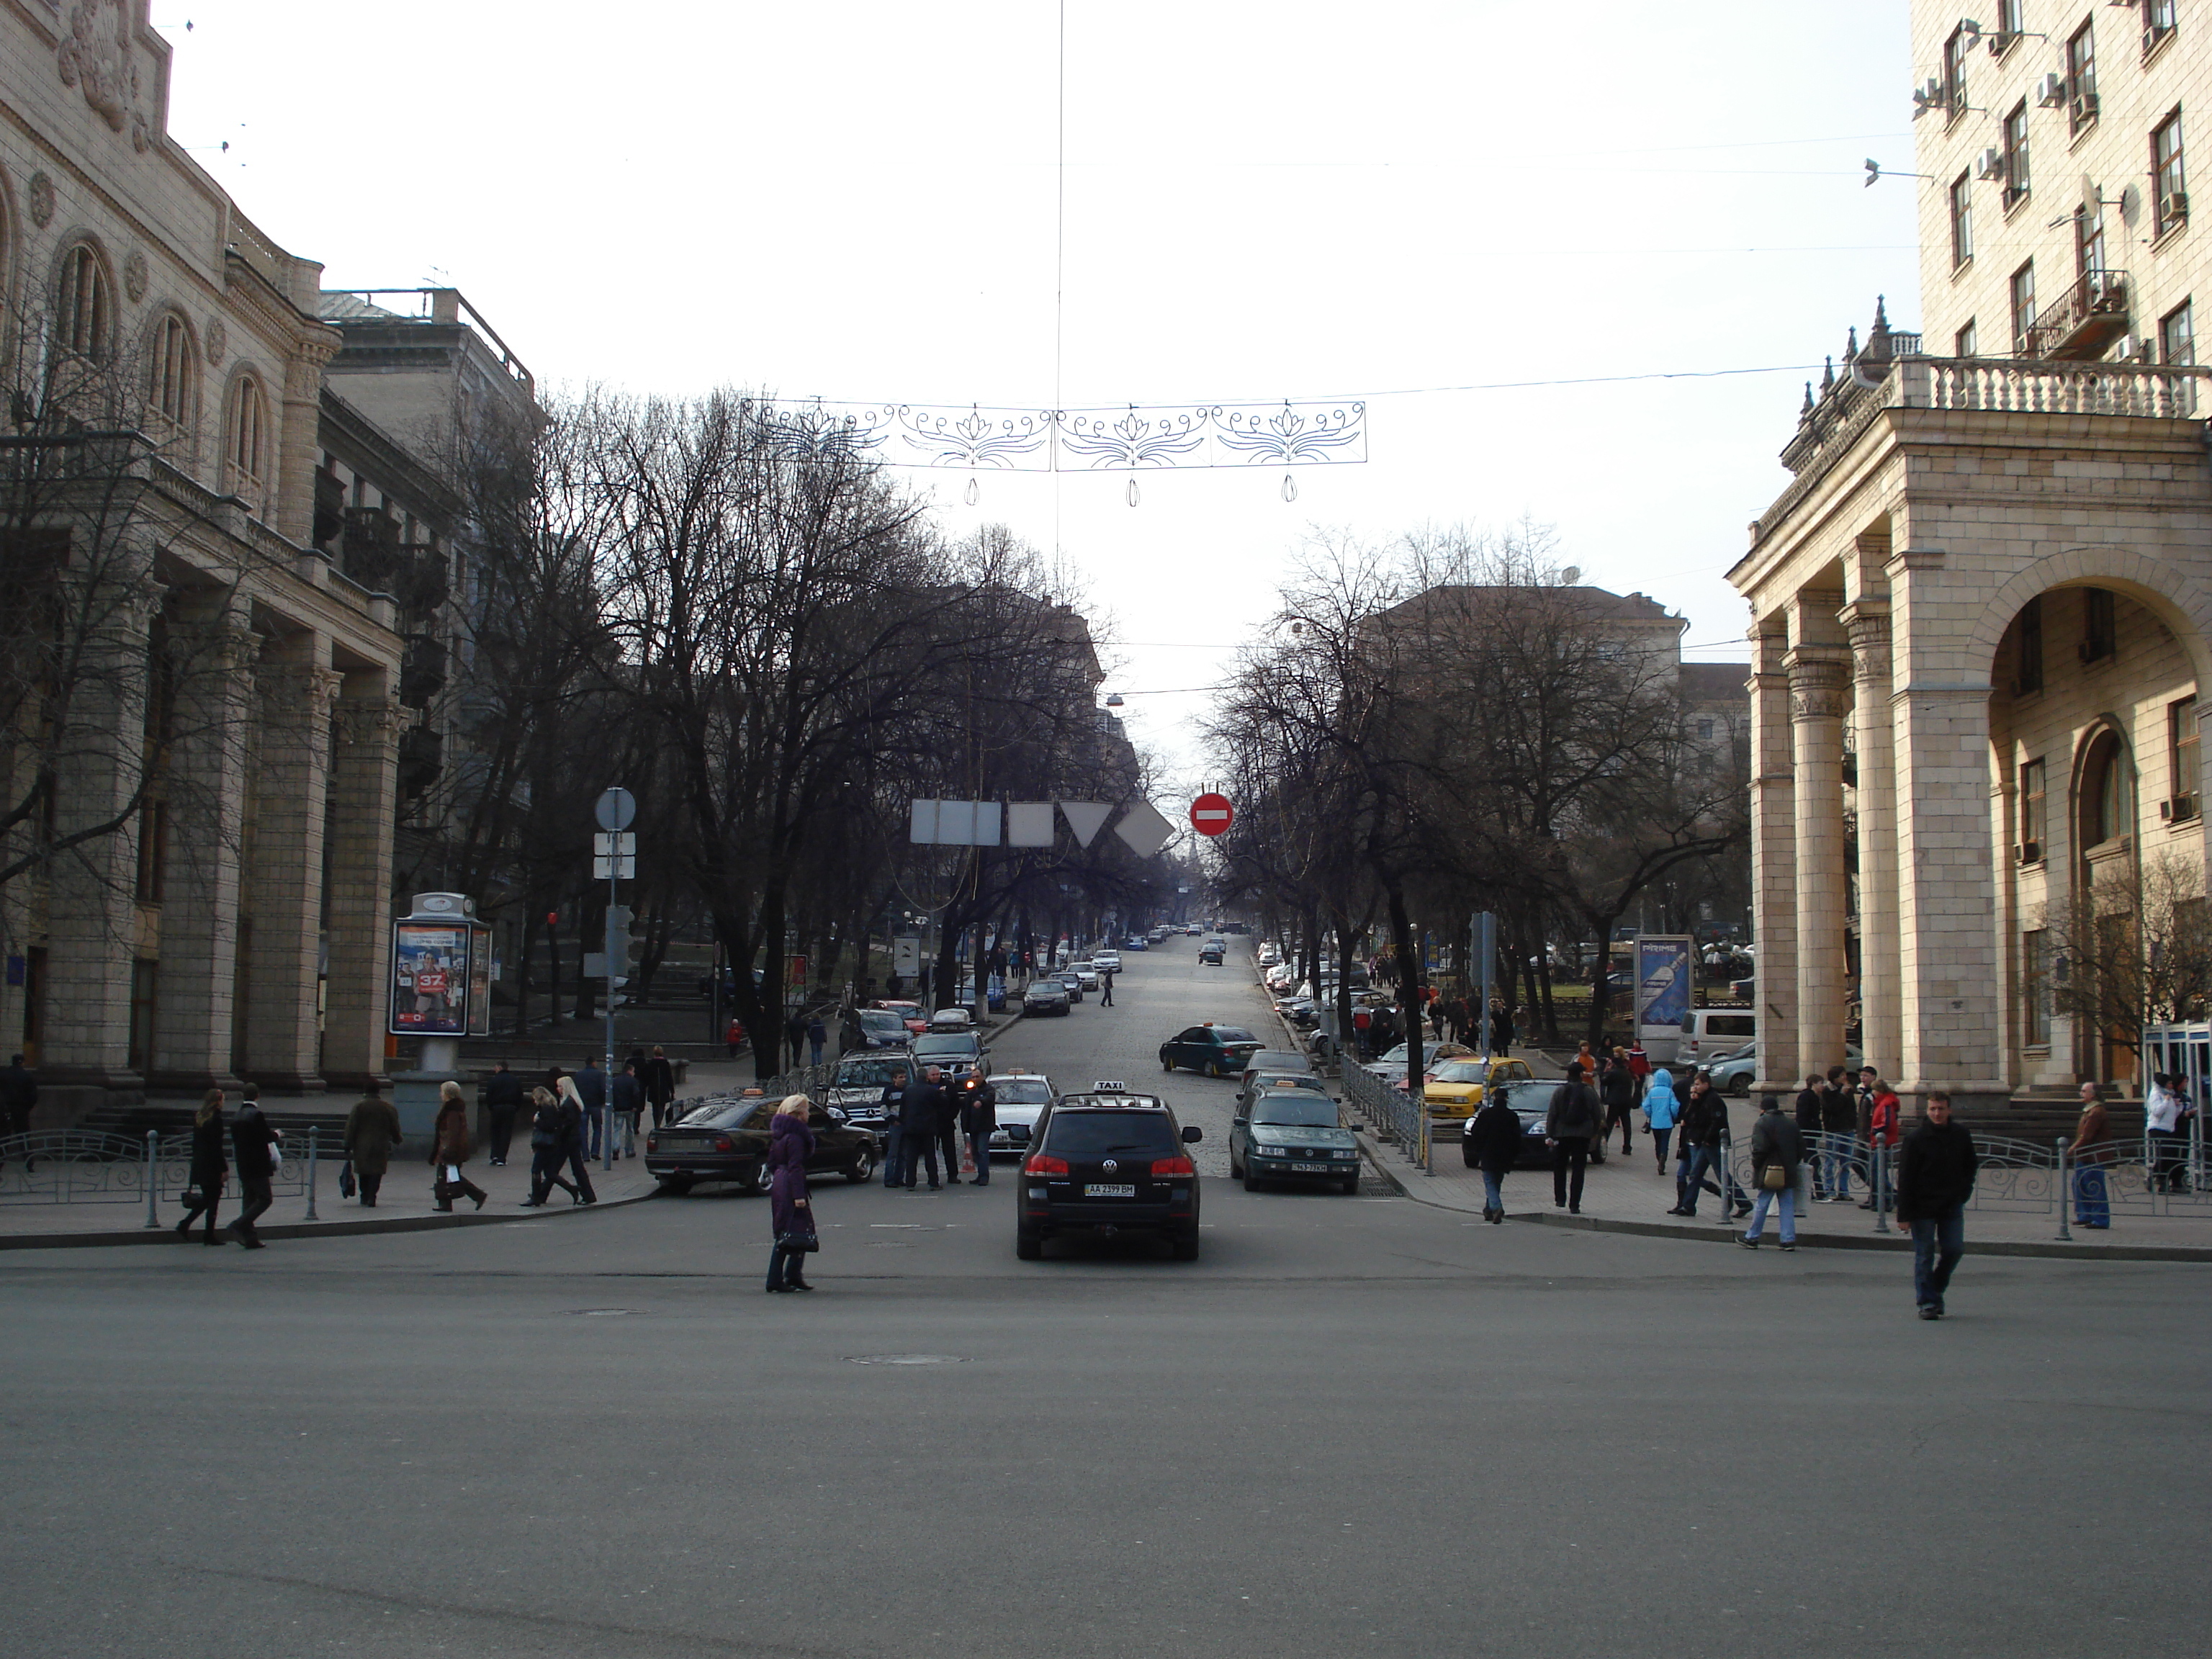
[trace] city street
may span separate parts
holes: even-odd
[[[2206,1534],[2203,1269],[2162,1264],[1967,1259],[1940,1324],[1914,1319],[1907,1263],[1890,1256],[1763,1251],[1477,1220],[1402,1200],[1206,1188],[1204,1256],[1181,1265],[1140,1246],[1054,1248],[1037,1264],[1013,1258],[1011,1164],[989,1188],[932,1194],[823,1182],[812,1296],[764,1297],[767,1204],[708,1192],[592,1216],[442,1232],[277,1242],[258,1255],[193,1248],[24,1251],[0,1258],[0,1310],[8,1333],[0,1575],[7,1651],[24,1655],[675,1656],[1584,1655],[2181,1655],[2204,1646],[2197,1545]],[[1127,958],[1115,1000],[1003,1033],[992,1062],[1047,1069],[1063,1089],[1108,1077],[1165,1091],[1220,1176],[1233,1083],[1158,1073],[1157,1043],[1182,1024],[1216,1017],[1274,1038],[1240,939],[1224,969],[1195,966],[1195,939]],[[1541,1203],[1540,1177],[1521,1173],[1510,1196]]]

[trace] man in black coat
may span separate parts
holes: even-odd
[[[964,1076],[956,1086],[961,1131],[970,1150],[975,1168],[975,1186],[990,1184],[990,1139],[995,1129],[995,1090],[979,1069]]]
[[[1567,1066],[1565,1081],[1552,1094],[1546,1125],[1547,1145],[1552,1148],[1555,1206],[1578,1214],[1589,1147],[1603,1133],[1604,1108],[1598,1093],[1585,1082],[1583,1065],[1575,1061]]]
[[[1826,1193],[1823,1164],[1818,1154],[1822,1126],[1824,1091],[1822,1078],[1816,1073],[1808,1075],[1795,1101],[1795,1121],[1812,1175],[1813,1201],[1825,1201]]]
[[[656,1046],[643,1068],[642,1075],[654,1127],[662,1127],[669,1115],[669,1109],[674,1101],[676,1086],[673,1068],[662,1047]]]
[[[1972,1195],[1978,1159],[1970,1132],[1951,1121],[1951,1101],[1947,1092],[1930,1092],[1921,1123],[1902,1142],[1895,1179],[1896,1212],[1899,1222],[1909,1225],[1914,1243],[1916,1301],[1918,1316],[1926,1321],[1944,1317],[1944,1292],[1963,1251],[1963,1208]]]
[[[243,1104],[231,1123],[234,1164],[243,1199],[241,1212],[228,1230],[231,1237],[249,1250],[264,1248],[253,1224],[273,1204],[272,1182],[276,1164],[270,1152],[279,1139],[258,1108],[257,1086],[249,1083],[245,1086]]]
[[[1821,1097],[1821,1164],[1827,1202],[1841,1202],[1849,1200],[1852,1156],[1856,1150],[1856,1110],[1849,1073],[1840,1065],[1830,1067]]]
[[[926,1161],[928,1171],[928,1191],[941,1190],[938,1151],[938,1129],[945,1108],[945,1092],[939,1067],[927,1067],[921,1081],[904,1091],[900,1112],[902,1152],[902,1185],[907,1192],[915,1190],[918,1167]]]
[[[886,1149],[884,1168],[884,1185],[888,1188],[902,1185],[904,1180],[905,1139],[902,1118],[904,1097],[910,1088],[907,1072],[902,1067],[893,1071],[891,1081],[884,1087],[879,1103],[885,1125]]]
[[[501,1060],[484,1085],[483,1097],[489,1121],[489,1161],[495,1167],[505,1166],[514,1122],[525,1097],[521,1082]]]
[[[31,1114],[38,1101],[38,1086],[34,1075],[26,1066],[24,1054],[15,1053],[8,1066],[0,1070],[0,1134],[13,1136],[29,1134]],[[34,1166],[34,1160],[26,1158],[26,1171]]]
[[[940,1076],[935,1131],[937,1152],[944,1160],[946,1184],[961,1184],[959,1138],[961,1104],[959,1081]]]
[[[1504,1215],[1502,1197],[1502,1182],[1517,1161],[1524,1136],[1519,1115],[1509,1104],[1505,1089],[1493,1087],[1486,1090],[1482,1107],[1474,1117],[1465,1146],[1481,1171],[1486,1192],[1485,1221],[1501,1224]]]

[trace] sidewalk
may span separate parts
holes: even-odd
[[[1722,1243],[1733,1243],[1746,1224],[1720,1224],[1719,1200],[1708,1192],[1701,1195],[1698,1218],[1684,1219],[1666,1215],[1675,1197],[1672,1165],[1662,1176],[1655,1170],[1650,1135],[1638,1133],[1632,1154],[1623,1159],[1616,1139],[1604,1165],[1588,1170],[1580,1216],[1554,1207],[1549,1168],[1518,1167],[1504,1180],[1504,1196],[1510,1221]],[[1966,1219],[1968,1249],[1972,1253],[2091,1260],[2212,1261],[2212,1219],[2113,1216],[2111,1231],[2101,1235],[2075,1230],[2070,1243],[2058,1240],[2057,1213],[1969,1210]],[[1437,1136],[1434,1175],[1427,1175],[1362,1125],[1358,1135],[1375,1168],[1407,1199],[1480,1217],[1485,1197],[1480,1171],[1465,1166],[1455,1131]],[[1875,1232],[1873,1212],[1857,1208],[1856,1196],[1850,1204],[1809,1203],[1798,1221],[1796,1243],[1802,1248],[1908,1250],[1909,1234]],[[1770,1213],[1761,1247],[1771,1249],[1778,1237],[1778,1217]]]
[[[556,1188],[544,1209],[520,1208],[530,1188],[527,1133],[519,1132],[507,1166],[495,1169],[483,1157],[471,1159],[464,1172],[489,1194],[481,1212],[464,1198],[449,1215],[434,1211],[430,1167],[419,1157],[403,1152],[392,1163],[374,1209],[338,1197],[339,1158],[319,1158],[315,1221],[306,1220],[304,1195],[280,1196],[257,1228],[265,1240],[472,1226],[601,1210],[642,1200],[657,1190],[641,1158],[617,1160],[611,1172],[590,1166],[598,1205],[577,1207]],[[58,1203],[14,1202],[0,1206],[0,1250],[118,1244],[181,1243],[173,1230],[185,1212],[172,1196],[160,1203],[160,1228],[147,1230],[143,1194],[132,1201]],[[219,1231],[239,1213],[238,1192],[234,1179],[218,1213]]]

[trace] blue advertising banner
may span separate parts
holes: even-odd
[[[1639,935],[1636,941],[1636,1000],[1638,1037],[1670,1030],[1677,1031],[1691,1006],[1692,945],[1688,936]]]

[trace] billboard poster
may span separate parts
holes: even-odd
[[[1682,1019],[1691,1006],[1692,948],[1688,936],[1639,935],[1636,941],[1636,1000],[1638,1036],[1666,1030],[1679,1031]]]
[[[491,1003],[490,985],[496,971],[493,957],[493,935],[488,927],[478,927],[471,928],[471,943],[466,1012],[468,1035],[486,1036],[489,1034]]]
[[[470,969],[470,927],[464,921],[404,921],[395,923],[390,1030],[402,1035],[456,1036],[465,1035],[465,1020]]]

